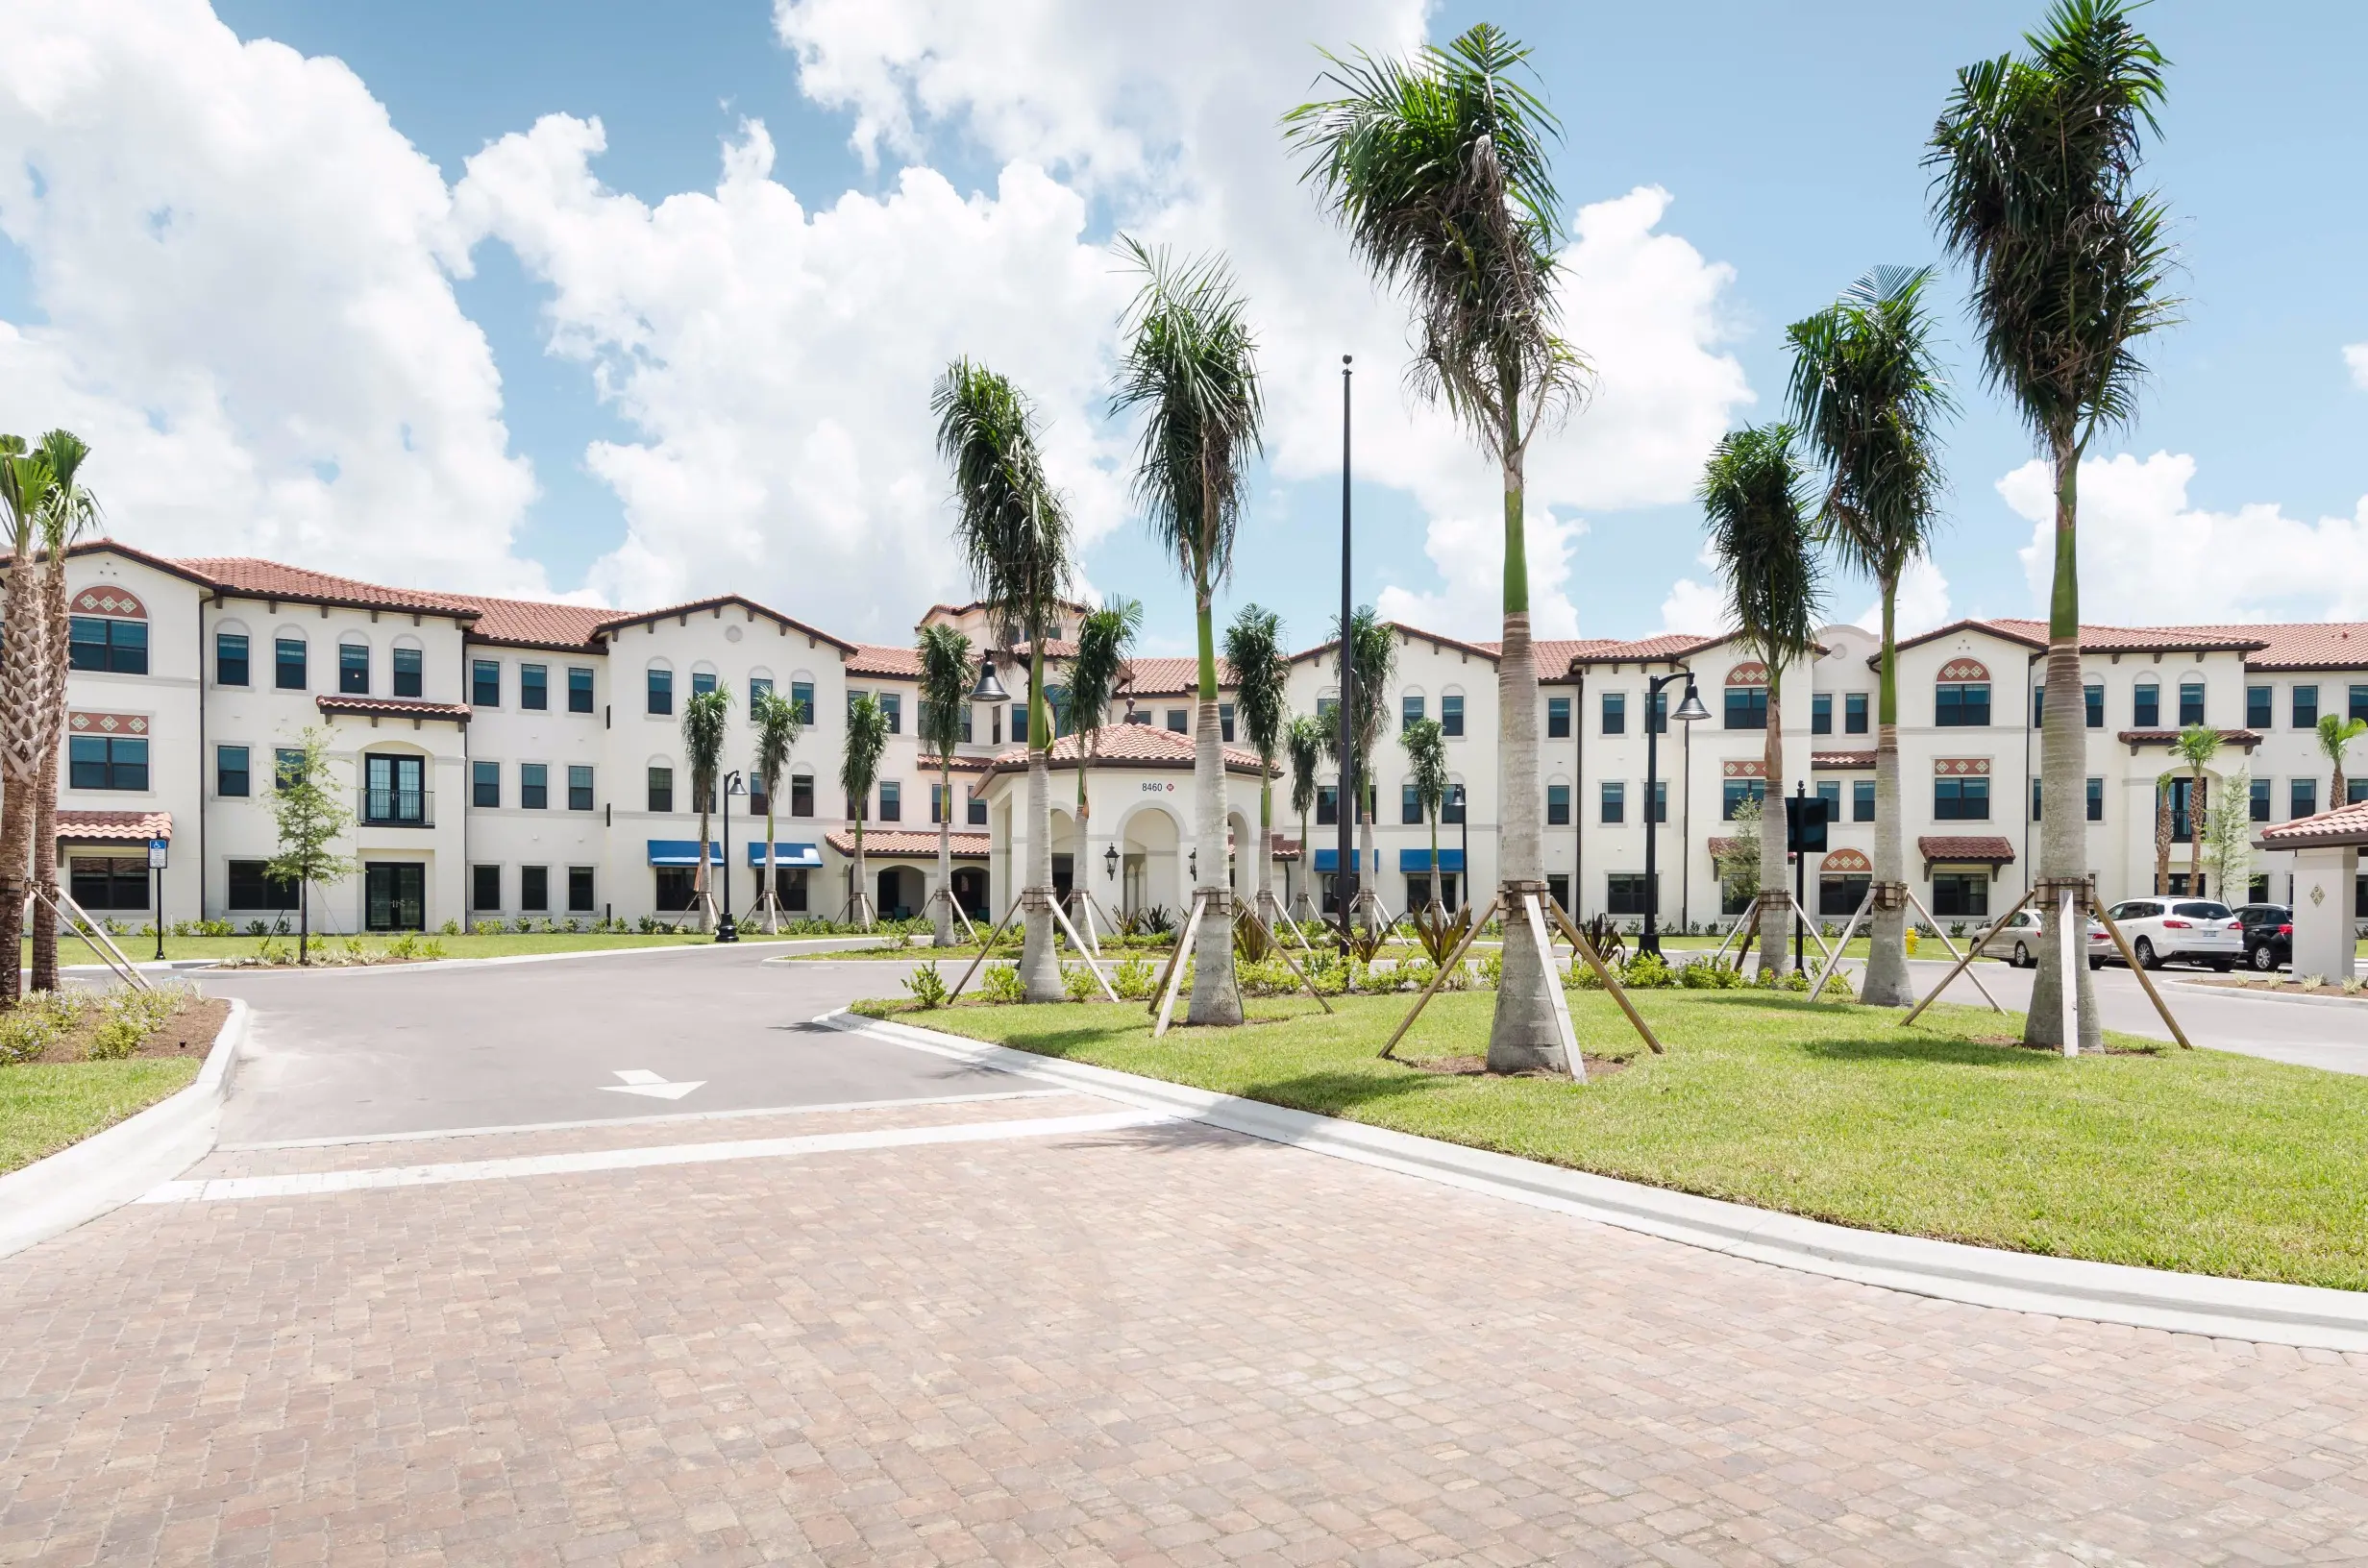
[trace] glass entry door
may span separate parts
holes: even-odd
[[[426,825],[427,818],[423,757],[400,754],[367,754],[365,758],[365,793],[363,821],[371,824]]]
[[[382,932],[418,931],[425,929],[424,908],[425,868],[423,863],[372,862],[365,866],[366,929]]]

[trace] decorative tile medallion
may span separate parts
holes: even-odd
[[[1750,760],[1730,760],[1723,763],[1722,770],[1724,776],[1731,778],[1764,778],[1766,774],[1766,766],[1764,759]]]
[[[1834,851],[1825,857],[1821,869],[1827,873],[1870,873],[1872,869],[1870,859],[1861,850],[1846,847]]]
[[[1989,774],[1991,771],[1991,760],[1986,758],[1944,758],[1935,759],[1935,776],[1981,776]]]
[[[1942,666],[1938,674],[1938,681],[1950,683],[1986,682],[1992,678],[1986,665],[1976,659],[1961,658],[1952,660]]]
[[[1724,678],[1724,684],[1731,687],[1764,686],[1768,684],[1768,669],[1763,661],[1749,661],[1731,668]]]
[[[76,711],[69,712],[67,725],[74,734],[145,736],[149,733],[150,720],[146,715]]]

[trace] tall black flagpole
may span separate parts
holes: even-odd
[[[1339,839],[1337,882],[1342,934],[1345,939],[1362,869],[1356,865],[1356,821],[1361,802],[1362,782],[1357,778],[1353,723],[1355,676],[1352,652],[1350,423],[1352,355],[1343,355],[1343,450],[1340,646],[1341,683],[1339,753],[1342,760],[1336,819]]]

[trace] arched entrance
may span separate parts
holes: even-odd
[[[1186,895],[1179,851],[1182,826],[1165,806],[1144,805],[1129,813],[1121,825],[1118,838],[1121,853],[1120,914],[1136,915],[1154,907],[1164,908],[1172,915],[1179,912]]]

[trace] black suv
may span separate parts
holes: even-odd
[[[2271,904],[2246,904],[2238,907],[2232,912],[2241,923],[2245,951],[2244,964],[2254,969],[2267,973],[2291,965],[2292,917],[2290,907]]]

